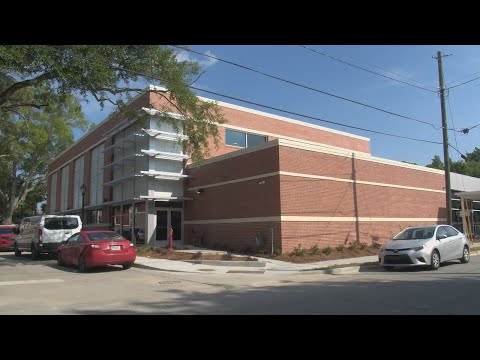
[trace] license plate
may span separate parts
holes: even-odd
[[[121,250],[121,246],[119,245],[113,245],[109,247],[112,249],[110,250]]]

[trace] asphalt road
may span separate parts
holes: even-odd
[[[17,258],[11,253],[0,253],[0,314],[480,314],[480,256],[472,256],[470,264],[461,264],[457,261],[443,265],[438,271],[419,269],[404,269],[391,272],[376,269],[349,275],[326,275],[314,271],[288,274],[227,274],[167,272],[135,268],[124,270],[120,267],[112,266],[92,270],[87,273],[79,273],[73,268],[59,267],[53,258],[44,258],[33,262],[28,255]]]

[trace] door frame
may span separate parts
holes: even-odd
[[[183,244],[184,236],[184,215],[183,208],[158,207],[155,207],[155,240],[157,244],[160,243],[164,242],[168,243],[169,241],[168,236],[166,240],[160,240],[156,239],[157,214],[158,211],[167,211],[167,231],[171,226],[171,211],[179,211],[181,214],[181,239],[179,240],[173,240],[173,242],[178,244],[181,243]]]

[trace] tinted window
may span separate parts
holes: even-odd
[[[458,231],[455,229],[451,227],[445,227],[447,234],[450,238],[450,236],[454,236],[458,235]]]
[[[247,134],[247,146],[250,147],[257,145],[262,144],[266,142],[266,137],[252,134]]]
[[[45,229],[52,230],[74,229],[78,228],[78,222],[77,218],[65,218],[60,217],[56,218],[45,218],[44,225]]]
[[[44,224],[45,229],[52,230],[62,230],[62,219],[60,218],[46,218]]]
[[[77,242],[78,238],[79,238],[80,234],[75,234],[73,235],[67,240],[69,244],[76,242]]]
[[[13,234],[14,232],[14,228],[0,228],[0,234]]]
[[[79,226],[77,218],[65,218],[61,220],[63,221],[62,222],[64,229],[75,229]]]
[[[92,232],[85,235],[92,241],[107,240],[128,240],[114,232]]]
[[[226,139],[226,144],[243,148],[246,147],[246,142],[245,133],[226,129],[226,133],[225,137]]]

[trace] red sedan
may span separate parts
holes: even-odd
[[[16,235],[15,231],[17,227],[15,226],[17,225],[0,225],[0,250],[3,251],[13,251],[15,243],[13,239]]]
[[[69,265],[78,266],[80,272],[83,272],[90,268],[99,266],[112,265],[122,265],[124,269],[130,268],[135,261],[136,257],[136,252],[133,243],[113,231],[102,231],[81,231],[73,235],[58,248],[57,257],[57,261],[60,266]]]

